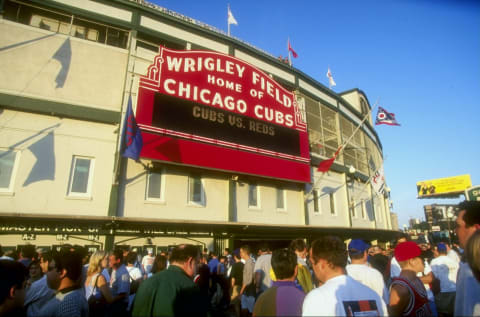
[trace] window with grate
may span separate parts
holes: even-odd
[[[335,111],[308,97],[304,97],[307,116],[307,120],[309,136],[309,142],[311,146],[311,151],[325,157],[332,157],[338,148],[339,144],[339,138],[337,124],[337,114]]]
[[[346,144],[343,151],[344,157],[344,164],[347,166],[354,166],[358,170],[366,174],[368,173],[367,158],[366,153],[367,149],[364,142],[364,133],[361,129],[356,131],[354,136],[350,139],[349,144]],[[350,137],[355,130],[357,126],[344,117],[340,117],[340,122],[342,133],[342,142],[346,142]]]
[[[89,16],[73,16],[70,12],[59,9],[52,9],[31,4],[24,2],[15,2],[7,0],[5,2],[3,16],[6,20],[10,20],[19,23],[28,25],[56,33],[69,35],[78,38],[97,42],[126,49],[128,41],[129,31],[113,26],[91,20]]]

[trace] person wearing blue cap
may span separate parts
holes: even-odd
[[[359,282],[371,288],[388,304],[389,300],[389,295],[384,282],[382,274],[377,270],[368,266],[367,261],[368,254],[367,252],[370,246],[364,241],[360,239],[352,239],[348,246],[348,251],[351,263],[346,266],[347,274]]]
[[[430,262],[431,269],[435,277],[440,280],[440,292],[435,295],[435,302],[437,309],[438,315],[441,316],[453,315],[455,302],[456,288],[456,280],[459,264],[447,256],[447,246],[443,243],[438,243],[436,247],[435,258]]]

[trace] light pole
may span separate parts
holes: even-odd
[[[355,183],[355,179],[354,174],[355,176],[356,168],[352,165],[350,165],[348,172],[350,180],[351,192],[350,202],[351,210],[352,217],[355,212],[354,208],[355,208],[354,189]]]
[[[346,190],[348,206],[348,218],[350,227],[353,227],[352,214],[354,206],[354,201],[353,197],[354,191],[353,193],[354,183],[354,175],[356,171],[355,167],[351,165],[348,169],[346,173]],[[351,191],[350,189],[349,187],[351,187]]]
[[[451,206],[449,207],[448,207],[446,216],[447,216],[448,229],[449,237],[450,244],[452,244],[452,236],[451,231],[450,222],[453,217],[453,207]]]

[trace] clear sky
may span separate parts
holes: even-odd
[[[388,111],[394,113],[401,126],[397,127],[382,125],[375,127],[383,145],[385,174],[393,202],[393,211],[398,214],[400,227],[408,223],[408,218],[424,218],[423,205],[435,203],[456,203],[463,199],[416,199],[416,181],[470,174],[473,185],[480,185],[480,1],[456,0],[352,0],[324,1],[207,0],[203,1],[151,0],[152,2],[227,32],[227,3],[239,25],[231,25],[231,34],[275,56],[287,56],[287,37],[298,56],[292,65],[328,87],[326,72],[329,66],[337,85],[333,90],[338,93],[357,87],[365,92],[372,106],[378,98],[379,104]]]

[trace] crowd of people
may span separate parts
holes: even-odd
[[[253,251],[247,244],[232,252],[226,248],[222,255],[188,244],[178,245],[167,253],[153,254],[153,249],[143,256],[129,250],[117,249],[111,252],[99,250],[89,255],[83,247],[66,245],[59,251],[38,252],[31,246],[24,248],[17,258],[0,254],[0,316],[246,316],[476,316],[480,316],[480,202],[465,202],[460,204],[460,212],[456,220],[457,248],[446,241],[418,245],[405,235],[398,238],[393,249],[386,250],[360,239],[351,239],[347,245],[338,236],[322,236],[307,245],[304,239],[294,239],[287,248],[274,249],[272,253],[266,244]]]

